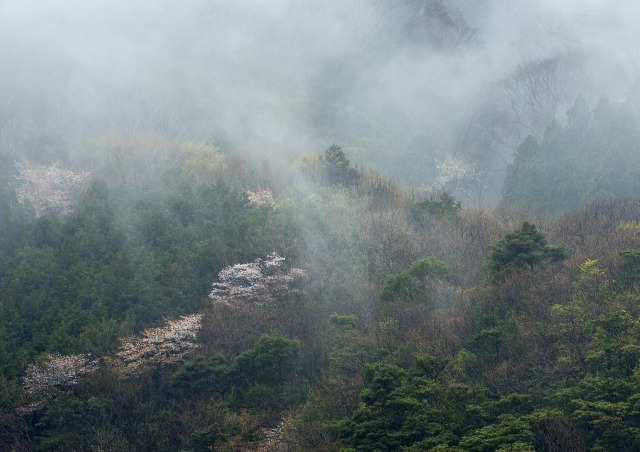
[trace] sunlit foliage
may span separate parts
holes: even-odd
[[[215,147],[201,142],[188,142],[181,145],[179,148],[180,157],[185,160],[187,172],[188,171],[200,180],[205,181],[215,181],[224,172],[225,166],[225,160]]]

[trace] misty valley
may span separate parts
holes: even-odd
[[[640,451],[640,69],[640,7],[631,0],[542,1],[392,0],[307,2],[242,0],[46,2],[27,0],[0,4],[1,57],[0,86],[0,451],[126,451]]]

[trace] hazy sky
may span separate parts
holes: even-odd
[[[0,2],[1,71],[0,76],[0,106],[29,127],[59,128],[60,133],[91,134],[136,118],[170,114],[175,122],[189,118],[189,133],[207,135],[219,130],[245,146],[313,150],[343,137],[355,150],[366,147],[366,140],[356,140],[358,130],[340,130],[353,122],[367,135],[369,129],[389,128],[389,134],[430,135],[426,141],[424,153],[452,153],[460,126],[472,115],[493,83],[508,77],[519,64],[577,51],[586,58],[593,97],[608,94],[621,97],[637,76],[640,51],[640,4],[632,0],[483,0],[444,0],[448,17],[419,23],[410,16],[423,13],[438,1],[370,0],[303,2],[292,0],[177,1],[163,0],[5,0]],[[451,45],[463,25],[473,32],[470,41]],[[333,121],[332,110],[342,112]]]

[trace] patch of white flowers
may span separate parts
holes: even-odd
[[[164,326],[144,330],[140,335],[122,339],[119,351],[108,361],[125,374],[133,374],[151,366],[158,366],[170,364],[181,361],[192,351],[199,346],[196,342],[197,335],[201,328],[203,314],[192,314],[176,320],[168,320]]]
[[[261,303],[273,301],[275,295],[279,295],[297,290],[292,285],[306,276],[302,269],[294,268],[282,272],[281,267],[286,259],[273,252],[264,259],[257,258],[253,263],[238,264],[224,268],[218,275],[218,282],[213,283],[209,298],[215,302],[231,304],[235,301],[246,300]]]
[[[259,444],[257,450],[261,452],[285,452],[291,449],[286,443],[284,439],[286,430],[290,428],[294,421],[294,417],[292,415],[288,415],[281,420],[275,428],[267,429],[262,429],[265,437]]]
[[[275,205],[275,203],[271,189],[258,189],[254,191],[248,190],[247,192],[249,203],[256,206],[269,206],[271,207]]]
[[[481,179],[481,175],[476,165],[459,158],[449,157],[447,159],[437,162],[438,175],[429,190],[436,191],[447,191],[462,199],[469,199],[480,183]]]
[[[44,396],[48,395],[52,388],[70,386],[77,384],[81,376],[97,370],[98,366],[98,360],[92,359],[88,355],[82,354],[69,355],[51,354],[47,354],[39,364],[33,364],[29,366],[23,381],[25,387],[29,393],[33,395]]]
[[[87,172],[75,172],[61,167],[59,163],[51,165],[31,165],[21,162],[16,162],[15,166],[18,172],[16,178],[18,182],[16,190],[17,199],[21,202],[30,201],[39,216],[48,211],[66,215],[72,212],[88,187],[91,175]]]

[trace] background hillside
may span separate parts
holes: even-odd
[[[432,187],[439,174],[436,165],[455,157],[474,166],[481,184],[465,202],[494,205],[499,199],[504,170],[518,146],[529,133],[540,140],[550,123],[567,124],[567,112],[578,98],[591,110],[603,95],[615,102],[634,101],[638,67],[637,6],[631,1],[520,2],[517,6],[500,1],[392,0],[329,2],[313,7],[286,0],[266,3],[249,0],[230,2],[191,0],[187,6],[168,1],[142,2],[83,2],[70,0],[48,4],[28,1],[3,5],[1,38],[10,44],[1,50],[4,69],[0,75],[0,134],[2,147],[23,159],[69,160],[75,165],[97,172],[94,147],[108,136],[147,141],[147,154],[162,140],[205,142],[227,152],[255,153],[277,159],[323,150],[331,143],[339,143],[354,162],[416,188]]]

